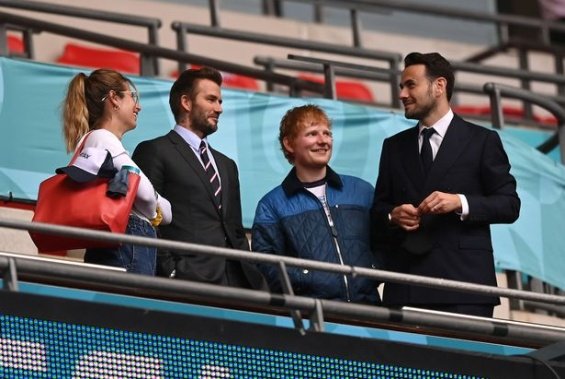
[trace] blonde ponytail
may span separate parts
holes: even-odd
[[[85,74],[79,73],[69,83],[67,95],[64,102],[63,119],[63,131],[67,152],[71,152],[75,150],[79,140],[90,130],[89,123],[89,117],[87,105],[85,97],[85,82],[87,78]]]

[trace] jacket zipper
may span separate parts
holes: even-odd
[[[324,208],[324,204],[313,194],[308,191],[307,192],[316,199],[321,206],[321,210],[323,214],[327,224],[330,229],[333,238],[337,256],[341,265],[345,267],[345,265],[341,251],[338,241],[338,235],[337,230],[335,226],[334,219],[331,212],[332,207],[330,206],[327,195],[327,184],[324,190],[324,194],[326,202],[328,209],[329,215],[326,215],[326,212]],[[346,274],[343,275],[343,280],[345,288],[347,302],[351,302],[350,289],[349,282]],[[336,204],[336,209],[338,206]]]

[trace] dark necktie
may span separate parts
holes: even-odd
[[[205,172],[210,184],[214,194],[214,200],[216,205],[218,209],[221,209],[221,184],[217,173],[208,156],[207,147],[206,143],[202,140],[199,149],[201,159],[204,166]]]
[[[422,146],[420,152],[420,156],[425,175],[427,175],[433,163],[433,156],[432,147],[430,142],[430,138],[436,131],[432,128],[425,128],[421,131],[422,139]]]

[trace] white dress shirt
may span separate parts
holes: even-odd
[[[435,129],[435,133],[431,134],[430,141],[434,161],[448,128],[453,119],[454,115],[450,108],[449,111],[435,123],[429,126],[419,125],[419,135],[418,139],[419,149],[421,150],[423,139],[422,134],[422,130],[427,127],[431,127]],[[469,207],[468,202],[464,194],[456,194],[459,196],[461,203],[461,207],[462,207],[460,215],[462,221],[468,216],[469,212]]]

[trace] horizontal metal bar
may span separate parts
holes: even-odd
[[[323,93],[323,86],[319,84],[303,80],[290,76],[266,71],[211,58],[204,56],[137,42],[76,28],[12,14],[4,12],[0,12],[0,22],[18,25],[52,33],[115,47],[121,49],[138,52],[149,56],[169,59],[171,60],[215,67],[219,70],[253,77],[258,79],[267,80],[275,83],[289,86],[293,86],[315,92]]]
[[[532,17],[514,15],[496,14],[492,14],[479,11],[465,10],[453,7],[413,1],[397,0],[350,0],[346,1],[340,0],[283,0],[305,3],[313,3],[328,7],[353,9],[382,14],[384,9],[402,11],[410,13],[425,14],[449,18],[456,18],[461,20],[500,24],[504,24],[537,28],[548,27],[552,29],[565,31],[565,26],[557,22],[547,21]]]
[[[555,147],[560,146],[561,163],[565,163],[565,111],[562,106],[548,98],[538,95],[530,91],[523,89],[504,85],[496,83],[486,83],[483,90],[490,95],[493,102],[498,102],[498,97],[502,96],[522,100],[526,100],[528,103],[537,105],[549,111],[556,117],[558,125],[558,131],[537,147],[539,151],[546,153],[550,152]],[[504,116],[500,109],[496,109],[498,113],[493,114],[493,124],[503,124],[502,119]]]
[[[286,47],[316,51],[348,56],[362,58],[381,60],[389,62],[399,62],[401,58],[401,54],[363,48],[359,48],[314,41],[277,36],[267,35],[263,33],[256,33],[194,24],[175,21],[171,26],[174,31],[183,31],[192,34],[197,34],[209,37],[223,38],[258,44],[272,45],[282,47]]]
[[[166,294],[179,301],[193,301],[197,299],[204,299],[222,304],[237,304],[249,307],[253,305],[273,309],[272,304],[277,304],[276,308],[297,310],[311,314],[321,311],[316,307],[318,302],[326,317],[341,318],[352,320],[363,320],[382,323],[399,328],[417,327],[422,332],[424,328],[441,328],[442,332],[450,331],[455,336],[472,336],[476,339],[489,339],[526,346],[543,346],[565,339],[565,329],[563,328],[510,321],[451,314],[412,308],[392,309],[376,306],[316,299],[306,297],[280,294],[187,281],[116,272],[88,267],[74,267],[54,262],[43,262],[22,256],[16,259],[19,276],[34,277],[41,276],[56,280],[59,285],[66,283],[83,283],[93,290],[115,292],[120,289],[129,289],[134,295],[151,298]],[[12,257],[0,256],[0,270],[6,270]]]
[[[254,63],[263,66],[270,66],[274,68],[293,69],[318,72],[322,70],[319,65],[313,65],[316,63],[322,64],[327,62],[336,66],[336,74],[358,78],[384,81],[389,80],[394,75],[400,75],[402,71],[382,68],[327,59],[312,57],[306,57],[290,54],[287,56],[294,60],[312,63],[312,65],[300,64],[297,62],[269,57],[261,56],[254,57]],[[557,84],[565,84],[565,78],[563,75],[543,73],[517,69],[513,69],[458,61],[451,63],[455,71],[488,75],[518,79],[529,79],[535,81]],[[479,94],[485,94],[483,86],[475,85],[470,85],[458,82],[454,85],[456,91]],[[534,95],[560,103],[565,103],[565,96],[554,96],[538,95]]]
[[[489,94],[495,91],[500,91],[501,95],[511,98],[522,100],[526,100],[529,102],[544,108],[553,114],[557,119],[560,126],[565,123],[565,110],[557,103],[550,98],[535,93],[521,88],[512,87],[507,85],[497,83],[487,82],[483,87],[484,92]]]
[[[565,305],[565,296],[535,293],[524,291],[489,286],[444,279],[405,274],[388,271],[343,265],[262,253],[252,253],[245,251],[167,240],[96,231],[86,229],[15,220],[0,219],[0,227],[5,227],[57,235],[63,235],[82,238],[157,247],[164,249],[216,256],[221,256],[231,259],[236,259],[278,265],[280,261],[284,261],[287,266],[300,267],[343,274],[360,275],[387,282],[392,282],[471,293],[495,296],[499,296]]]
[[[340,61],[329,59],[313,57],[302,56],[294,54],[288,54],[287,58],[291,60],[306,62],[324,65],[325,64],[330,64],[336,67],[341,67],[363,72],[368,72],[370,73],[376,71],[380,73],[384,73],[388,74],[389,78],[393,75],[399,75],[400,72],[395,65],[389,69],[384,69],[382,68],[354,63]]]
[[[508,67],[500,67],[474,63],[457,61],[459,62],[452,62],[451,64],[455,71],[461,71],[471,73],[475,73],[487,75],[492,75],[500,77],[504,77],[520,79],[526,79],[534,81],[556,84],[565,84],[565,78],[561,75],[537,72],[525,70],[506,68]]]
[[[260,66],[295,70],[300,71],[323,73],[323,69],[322,65],[314,62],[301,62],[284,59],[278,59],[270,57],[256,56],[254,59],[254,63]],[[338,66],[335,67],[335,75],[342,76],[379,81],[390,82],[392,71],[390,70],[377,67],[373,67],[371,71],[344,67]],[[332,64],[336,61],[327,61]],[[398,72],[396,69],[394,72]]]
[[[103,11],[96,9],[92,9],[56,4],[52,4],[41,2],[25,0],[0,0],[0,7],[28,10],[30,11],[69,16],[88,19],[142,26],[161,28],[162,23],[160,19],[121,13]]]

